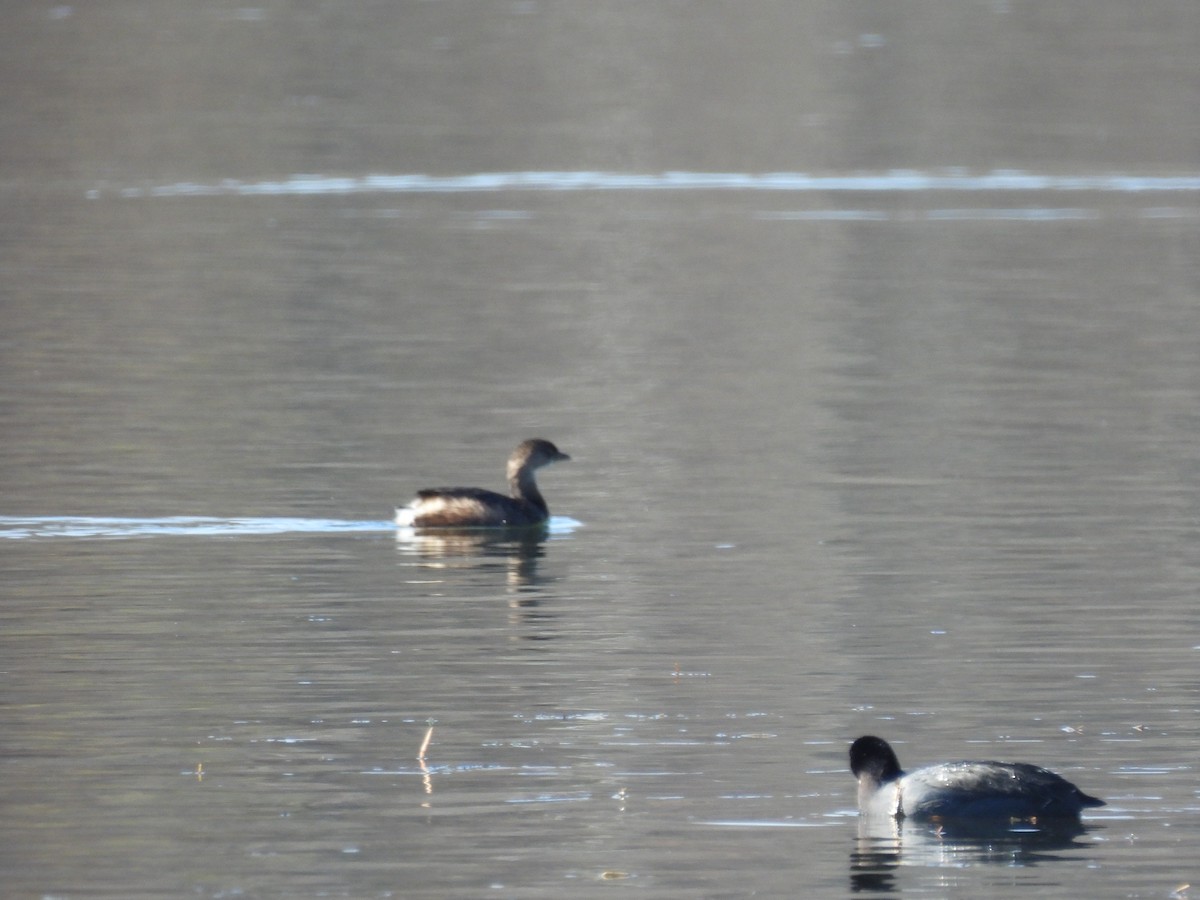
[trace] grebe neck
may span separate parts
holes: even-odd
[[[543,512],[548,514],[548,507],[538,488],[532,467],[520,467],[514,470],[510,467],[509,476],[510,494],[515,499],[524,501],[533,505]]]

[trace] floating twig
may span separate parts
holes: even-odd
[[[423,762],[426,758],[426,752],[430,744],[434,728],[431,724],[428,729],[418,751],[417,759]]]

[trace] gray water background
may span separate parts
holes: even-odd
[[[1197,764],[1200,417],[1200,5],[1184,2],[464,2],[11,4],[0,37],[0,392],[0,892],[6,897],[368,897],[755,896],[1188,897],[1200,834]],[[1051,767],[1109,802],[1064,841],[955,841],[909,826],[891,838],[859,834],[846,743],[868,731],[893,740],[905,764],[966,757],[1022,759]],[[392,507],[420,487],[456,482],[500,488],[508,449],[534,434],[554,439],[574,460],[542,474],[555,525],[547,541],[412,536],[387,527]]]

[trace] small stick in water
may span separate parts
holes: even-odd
[[[422,742],[418,752],[417,759],[423,761],[426,759],[426,752],[430,744],[433,732],[433,726],[431,725],[428,729]]]

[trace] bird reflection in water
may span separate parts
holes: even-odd
[[[974,819],[918,821],[877,816],[864,816],[859,818],[857,839],[849,857],[850,886],[853,893],[889,893],[899,891],[895,873],[903,866],[960,868],[968,863],[996,863],[1008,866],[1031,866],[1061,858],[1058,852],[1086,847],[1088,842],[1077,840],[1089,831],[1079,820],[1055,820],[1047,822],[1021,821],[1006,822]]]
[[[545,544],[549,537],[549,530],[543,526],[506,529],[500,528],[478,529],[402,529],[397,532],[397,548],[401,554],[415,558],[413,565],[419,568],[444,572],[451,570],[481,574],[502,573],[503,581],[516,622],[526,627],[543,623],[549,616],[537,611],[539,604],[538,593],[548,579],[538,573],[539,562],[545,555]],[[524,640],[545,640],[546,635],[526,634]],[[443,583],[446,578],[440,577],[435,580]]]

